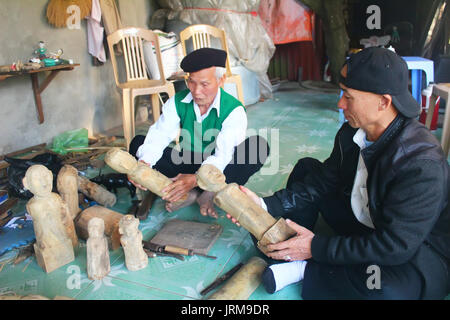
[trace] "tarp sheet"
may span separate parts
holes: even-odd
[[[153,15],[159,17],[163,16],[170,20],[178,20],[189,25],[196,24],[208,24],[225,30],[227,37],[227,42],[231,67],[241,65],[258,74],[260,82],[264,82],[263,87],[271,86],[267,76],[267,70],[269,66],[270,60],[275,51],[275,47],[270,37],[263,26],[259,17],[258,12],[260,0],[245,0],[241,1],[227,0],[159,0],[158,3],[162,9],[157,10]]]
[[[263,26],[275,44],[284,44],[293,42],[308,41],[312,41],[313,37],[314,16],[313,12],[304,7],[293,0],[260,0],[260,4],[258,12]]]

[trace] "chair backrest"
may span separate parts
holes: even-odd
[[[211,47],[211,36],[220,40],[221,49],[227,52],[226,68],[227,72],[226,71],[227,76],[231,76],[231,67],[230,69],[228,50],[225,31],[216,27],[209,25],[199,24],[189,26],[180,32],[180,39],[182,46],[184,57],[187,54],[186,49],[186,42],[192,37],[193,50],[195,50],[206,47]]]
[[[154,82],[156,84],[162,84],[166,82],[164,74],[158,37],[155,33],[150,30],[132,27],[127,27],[116,31],[108,36],[107,40],[113,66],[116,84],[119,86],[119,75],[116,57],[114,49],[114,45],[120,45],[121,41],[124,63],[125,63],[126,77],[126,82],[140,81],[145,80]],[[160,76],[159,80],[149,80],[147,72],[147,67],[144,54],[144,42],[146,41],[150,42],[154,46],[156,58]]]

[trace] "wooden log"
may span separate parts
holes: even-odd
[[[110,192],[106,189],[99,185],[82,176],[78,176],[78,190],[88,197],[92,199],[101,205],[108,207],[113,207],[116,202],[116,196]]]
[[[92,206],[82,211],[77,218],[75,224],[77,235],[82,239],[87,240],[89,236],[88,229],[88,224],[91,219],[95,218],[99,218],[103,220],[105,225],[104,232],[108,242],[108,246],[110,250],[116,250],[121,246],[120,241],[119,224],[120,220],[123,216],[122,214],[101,206]]]
[[[57,178],[57,189],[62,198],[67,204],[70,216],[71,216],[72,220],[78,215],[81,210],[78,205],[79,201],[78,194],[78,170],[72,166],[68,165],[64,165],[59,172]]]
[[[208,300],[247,300],[254,291],[260,284],[262,274],[267,264],[262,258],[257,257],[253,257],[238,271],[217,291],[210,296]]]
[[[297,233],[288,226],[283,218],[277,220],[240,190],[238,184],[225,184],[225,177],[219,169],[212,165],[208,164],[201,166],[197,173],[197,182],[200,188],[209,191],[215,192],[214,203],[237,220],[241,226],[254,235],[258,241],[258,246],[261,251],[267,253],[266,245],[286,240]]]
[[[131,154],[118,148],[114,148],[107,152],[105,159],[105,163],[113,169],[119,172],[127,175],[129,179],[141,185],[161,197],[165,195],[162,191],[165,187],[171,184],[172,180],[156,170],[145,164],[137,161]],[[187,197],[187,194],[186,196],[178,202],[186,201]]]
[[[276,223],[276,219],[269,214],[261,207],[256,204],[240,190],[238,185],[234,183],[228,185],[223,189],[216,193],[214,200],[215,204],[226,212],[233,216],[244,228],[255,236],[259,240],[263,237],[266,232]],[[232,201],[237,199],[240,201]]]

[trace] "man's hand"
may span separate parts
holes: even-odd
[[[286,218],[286,223],[290,227],[297,232],[297,235],[289,239],[275,244],[267,245],[266,249],[267,248],[269,252],[267,255],[271,258],[279,260],[291,261],[300,260],[304,260],[308,259],[312,257],[311,250],[311,243],[314,233],[290,220]]]
[[[148,191],[146,190],[148,189],[143,186],[139,184],[128,178],[128,179],[135,187],[140,189],[144,191]],[[143,161],[144,160],[139,160],[139,162],[140,162],[147,165],[147,166],[151,167],[151,165],[150,164]]]
[[[261,200],[259,196],[249,189],[243,186],[239,186],[240,190],[244,193],[253,201],[259,206],[261,206]],[[233,217],[229,214],[227,212],[226,217],[229,219],[238,226],[240,226],[239,222]]]
[[[162,199],[169,202],[176,202],[182,198],[197,185],[196,174],[179,174],[170,180],[175,181],[161,191],[166,195]]]

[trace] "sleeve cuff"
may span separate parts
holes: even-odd
[[[281,202],[276,196],[277,195],[273,195],[271,196],[262,198],[262,200],[266,206],[267,209],[265,210],[267,211],[273,216],[278,216],[282,215],[283,211],[283,208]]]
[[[151,165],[152,168],[156,163],[161,158],[162,154],[155,157],[153,152],[148,152],[150,151],[146,150],[145,154],[142,149],[140,149],[144,147],[145,146],[141,146],[138,150],[136,154],[136,155],[140,161],[143,161]]]
[[[213,155],[212,155],[203,161],[202,165],[206,164],[210,164],[215,166],[217,168],[223,173],[224,170],[227,164],[224,165],[221,160],[217,157]]]
[[[328,258],[327,257],[328,237],[327,236],[319,235],[314,235],[314,236],[311,242],[311,254],[314,259],[315,260],[321,262],[327,262]]]

